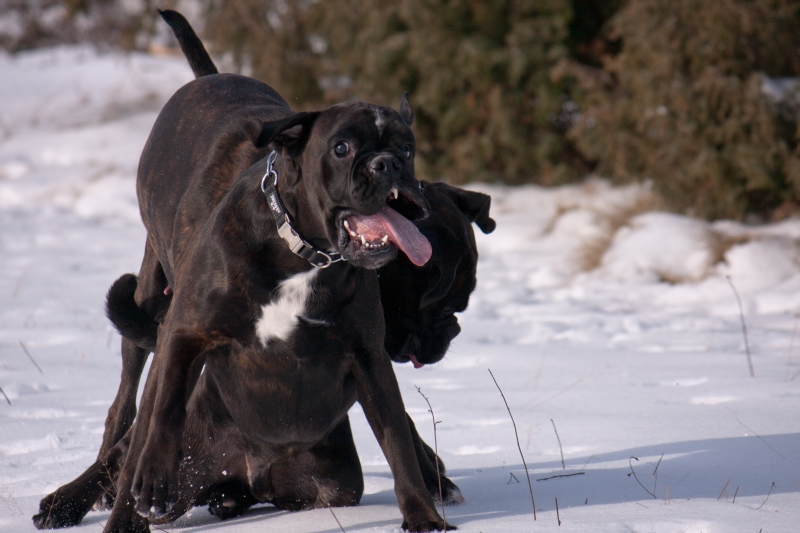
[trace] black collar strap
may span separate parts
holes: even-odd
[[[278,175],[273,165],[277,158],[277,151],[272,151],[267,159],[267,168],[261,182],[262,192],[266,195],[269,206],[275,219],[278,233],[293,253],[305,259],[313,266],[319,268],[326,268],[333,263],[347,260],[337,252],[324,252],[315,248],[302,238],[290,223],[289,217],[278,195],[277,186]],[[273,179],[268,179],[271,175]]]

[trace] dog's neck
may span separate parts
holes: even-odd
[[[325,268],[334,263],[346,260],[339,252],[324,251],[314,247],[302,237],[292,224],[288,213],[278,191],[278,182],[279,178],[275,163],[277,159],[277,152],[273,151],[267,158],[266,171],[261,181],[261,189],[265,196],[276,225],[277,233],[293,253],[306,260],[313,266],[317,268]]]

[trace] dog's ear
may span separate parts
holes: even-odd
[[[286,119],[263,123],[261,131],[255,144],[260,148],[272,143],[276,149],[285,151],[291,158],[301,154],[309,138],[314,123],[319,116],[319,112],[300,112]]]
[[[429,277],[425,293],[421,296],[419,308],[421,310],[438,301],[443,299],[447,294],[452,286],[460,259],[453,264],[451,269],[443,272],[439,266],[435,266]]]
[[[399,109],[399,113],[404,122],[410,127],[414,121],[414,112],[408,98],[408,92],[404,92],[400,102]]]
[[[461,212],[472,222],[473,222],[486,234],[493,232],[496,227],[496,223],[489,215],[491,200],[491,196],[481,193],[462,189],[445,184],[438,185],[456,205]]]

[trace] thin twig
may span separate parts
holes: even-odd
[[[631,470],[631,474],[628,474],[628,476],[633,475],[637,482],[643,489],[655,499],[657,499],[656,495],[644,486],[638,478],[632,466],[631,460],[633,459],[640,460],[636,457],[632,456],[629,460],[629,465]]]
[[[654,478],[654,488],[653,492],[655,493],[656,492],[657,484],[657,472],[661,462],[663,459],[664,454],[662,451],[662,454],[659,460],[655,466],[653,474]]]
[[[793,495],[797,487],[798,483],[800,483],[800,480],[797,481],[791,491],[784,502],[780,508],[777,512],[781,512]]]
[[[534,518],[536,521],[536,510],[533,492],[528,469],[520,444],[516,425],[514,419],[507,401],[502,390],[496,380],[491,370],[487,369],[500,393],[511,419],[515,434],[518,449],[521,456],[526,473],[532,503]]]
[[[19,343],[25,353],[31,361],[34,364],[41,374],[43,374],[43,371],[34,359],[26,347],[20,339]]]
[[[681,478],[676,484],[676,486],[680,484],[686,477],[691,474],[691,471],[689,471],[686,475]]]
[[[638,505],[639,505],[647,509],[648,509],[648,507],[638,502],[633,502],[636,503]]]
[[[775,482],[772,482],[772,483],[767,496],[766,498],[759,507],[755,508],[755,510],[759,510],[760,508],[764,506],[764,505],[768,500],[773,489],[775,485]]]
[[[775,453],[780,457],[785,460],[787,459],[751,428],[742,422],[730,409],[726,407],[726,409],[738,423],[747,429],[755,436],[760,440]]]
[[[751,377],[754,377],[754,370],[751,357],[751,353],[749,345],[746,325],[743,307],[740,297],[729,275],[725,277],[731,287],[736,297],[739,309],[742,328],[746,351],[748,364]]]
[[[10,406],[11,404],[11,402],[9,398],[6,394],[2,388],[1,386],[0,388],[0,394],[1,392]]]
[[[670,490],[670,486],[668,485],[666,489],[665,498],[665,505],[671,502]]]
[[[509,482],[508,480],[507,484],[511,484],[512,480],[516,482],[517,483],[519,483],[519,481],[513,473],[512,471],[510,474]]]
[[[565,470],[565,464],[563,452],[562,444],[553,419],[551,419],[551,422],[553,426],[559,445],[561,455],[562,469]]]
[[[423,393],[421,391],[420,387],[415,385],[418,392],[425,400],[429,407],[429,411],[431,414],[434,433],[434,439],[435,449],[434,447],[438,486],[444,529],[444,531],[447,531],[445,509],[445,505],[442,490],[441,477],[439,469],[438,443],[437,434],[437,425],[439,422],[435,420],[434,412],[431,404],[427,396]]]
[[[735,504],[735,500],[739,490],[740,486],[737,486],[733,499],[732,503]]]
[[[583,466],[581,469],[581,471],[584,471],[586,467],[589,463],[595,456],[596,455],[592,455]]]
[[[558,525],[560,526],[561,524],[559,509],[558,504],[557,497],[555,497],[555,502],[557,514]]]
[[[717,501],[719,501],[725,492],[726,489],[730,481],[730,478],[729,478],[719,495]]]
[[[584,472],[576,472],[576,473],[556,475],[544,478],[540,478],[535,481],[542,481],[557,478],[571,477],[572,476],[583,475],[586,473]]]
[[[23,516],[25,513],[16,500],[11,492],[9,491],[8,498],[13,502],[15,506]],[[16,513],[9,503],[7,498],[1,495],[0,496],[6,504],[8,508],[11,512],[13,517]]]
[[[342,525],[336,516],[332,508],[332,507],[329,506],[328,508],[343,533],[347,533],[346,532]]]

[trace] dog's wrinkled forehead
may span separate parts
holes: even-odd
[[[405,123],[398,112],[391,108],[357,101],[341,103],[333,106],[321,114],[318,124],[326,126],[319,131],[335,132],[332,134],[356,139],[367,144],[375,144],[374,149],[382,149],[393,140],[413,141],[414,137],[409,126]]]

